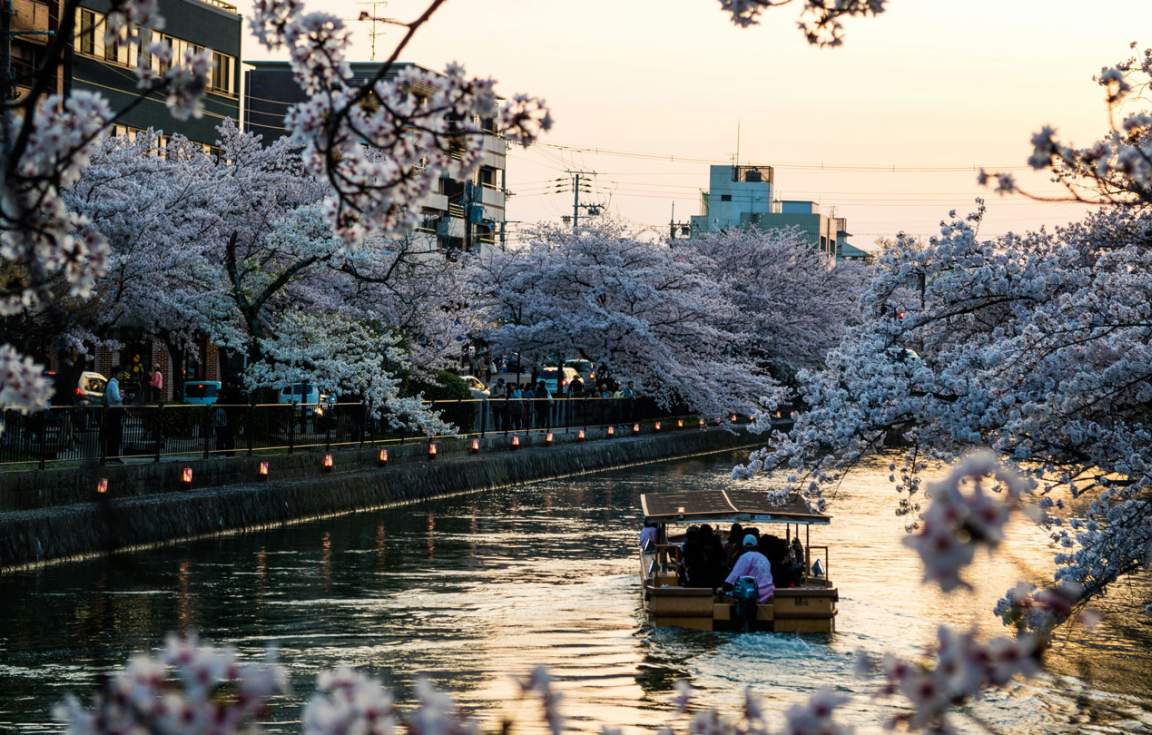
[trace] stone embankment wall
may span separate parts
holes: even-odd
[[[479,455],[469,455],[467,442],[440,444],[440,457],[429,462],[424,444],[390,447],[390,465],[377,467],[377,447],[333,453],[333,472],[321,473],[319,454],[271,457],[269,482],[254,482],[259,458],[240,458],[189,463],[198,482],[235,478],[231,484],[172,491],[179,483],[180,463],[101,468],[98,473],[109,478],[109,493],[95,495],[95,476],[86,471],[64,490],[53,490],[41,483],[37,504],[44,506],[49,499],[88,497],[88,501],[0,512],[0,573],[45,562],[142,548],[220,534],[235,533],[530,482],[754,446],[757,438],[742,431],[686,429],[634,437],[595,438],[590,431],[588,442],[575,442],[575,435],[557,434],[555,446],[542,446],[543,436],[523,437],[520,450],[509,450],[509,437],[488,437]]]

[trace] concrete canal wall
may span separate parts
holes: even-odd
[[[757,436],[717,428],[689,429],[610,439],[590,430],[588,442],[577,442],[575,434],[557,434],[555,446],[544,446],[541,434],[521,437],[523,447],[512,452],[507,436],[485,438],[480,455],[469,455],[466,442],[440,443],[440,457],[429,462],[423,443],[389,448],[389,466],[377,467],[378,447],[332,453],[335,465],[330,473],[321,473],[319,454],[270,457],[270,482],[254,482],[259,457],[190,462],[196,482],[191,490],[178,491],[181,463],[98,468],[70,478],[67,487],[54,490],[41,482],[36,504],[45,506],[52,500],[86,497],[84,501],[0,512],[0,573],[47,562],[149,547],[209,536],[242,532],[542,480],[756,446]],[[109,480],[107,494],[95,495],[96,473]],[[28,504],[28,487],[21,499]]]

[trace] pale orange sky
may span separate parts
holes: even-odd
[[[557,123],[543,143],[690,159],[675,161],[624,155],[601,155],[545,146],[511,153],[508,170],[510,221],[554,220],[571,211],[571,195],[544,192],[568,167],[598,171],[590,201],[606,202],[614,214],[636,225],[666,228],[674,202],[677,220],[699,212],[699,190],[707,187],[708,162],[728,163],[735,152],[737,124],[741,128],[740,162],[776,165],[776,190],[781,198],[812,199],[848,218],[853,243],[864,246],[898,231],[930,234],[951,207],[966,211],[981,191],[975,184],[975,166],[1024,166],[1031,133],[1047,122],[1075,142],[1087,143],[1105,132],[1106,118],[1101,90],[1090,79],[1102,67],[1127,57],[1131,40],[1152,44],[1152,0],[890,0],[890,9],[878,18],[848,19],[846,45],[837,49],[809,48],[796,28],[797,10],[789,6],[766,13],[760,26],[739,30],[728,21],[715,0],[449,0],[401,57],[435,69],[458,60],[473,74],[496,77],[501,94],[526,92],[546,98]],[[1075,205],[1045,205],[983,192],[990,205],[983,233],[992,234],[1075,220],[1083,209]],[[308,7],[354,19],[370,5],[352,0],[306,1]],[[393,0],[377,5],[380,14],[408,20],[419,14],[425,2]],[[351,22],[357,39],[353,61],[370,59],[370,24]],[[380,25],[377,57],[383,58],[400,31]],[[1048,189],[1044,176],[1018,170],[1020,182],[1037,190]],[[277,58],[259,48],[245,32],[245,58]],[[880,171],[881,166],[971,170],[918,172]],[[809,168],[819,166],[870,166],[864,171]]]

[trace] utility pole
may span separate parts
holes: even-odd
[[[589,210],[591,215],[594,210],[598,209],[598,205],[589,205],[580,203],[580,193],[591,193],[591,184],[589,179],[597,173],[593,171],[573,170],[568,170],[567,173],[572,176],[573,202],[573,212],[572,219],[573,231],[577,230],[579,219],[579,212],[582,207]]]

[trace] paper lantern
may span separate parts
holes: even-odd
[[[261,481],[267,481],[269,478],[269,461],[260,461],[258,467],[258,479]]]
[[[511,448],[514,450],[520,448],[521,443],[519,435],[512,435],[511,440]]]
[[[661,431],[662,425],[660,421],[656,421],[654,424],[654,431],[658,432]]]
[[[615,435],[615,429],[613,425],[609,425],[606,430],[606,434],[608,438],[613,438]]]
[[[434,442],[429,442],[427,449],[427,457],[429,461],[436,459],[438,452],[438,445]]]
[[[100,478],[97,484],[96,491],[98,495],[104,495],[108,493],[109,482],[107,478]]]
[[[186,466],[182,468],[181,477],[181,483],[185,488],[189,488],[192,486],[193,478],[193,472],[192,467]]]
[[[635,435],[639,435],[641,430],[640,425],[639,423],[634,423],[632,427],[632,434]]]
[[[470,454],[480,454],[480,443],[478,438],[472,438],[470,445]]]
[[[577,442],[583,442],[586,438],[586,434],[584,429],[579,429],[577,436]]]
[[[331,472],[334,466],[334,462],[332,454],[325,454],[322,461],[322,470],[325,472]]]
[[[545,436],[544,442],[546,446],[552,446],[554,441],[553,431],[548,431]]]
[[[386,466],[389,461],[389,454],[387,448],[383,448],[379,450],[378,457],[378,462],[379,466]]]

